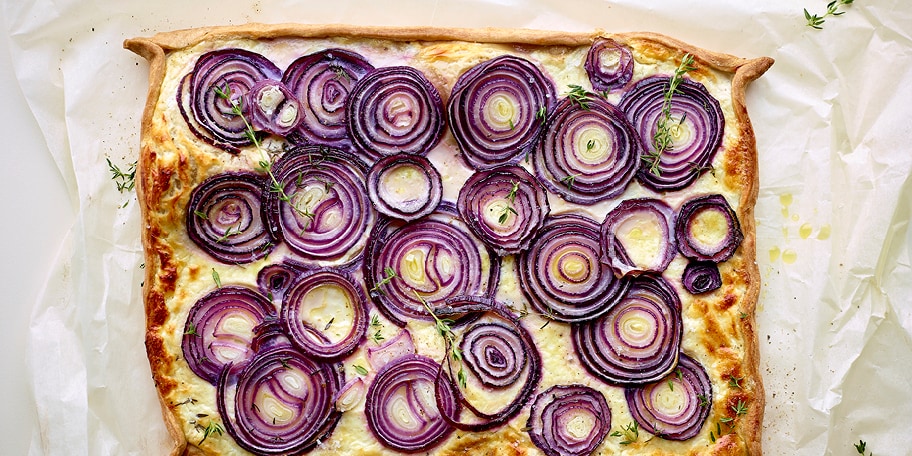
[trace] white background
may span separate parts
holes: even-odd
[[[817,31],[804,26],[803,8],[822,14],[827,1],[631,0],[322,1],[239,1],[4,0],[0,36],[0,134],[2,139],[0,259],[0,454],[109,455],[162,453],[163,436],[141,339],[140,258],[136,198],[115,191],[104,158],[124,166],[137,158],[139,121],[147,82],[147,64],[121,47],[123,39],[178,28],[256,22],[346,23],[379,25],[492,26],[577,31],[656,31],[711,50],[747,57],[772,56],[777,64],[748,90],[748,106],[758,138],[761,167],[757,253],[764,286],[757,314],[767,395],[764,447],[767,454],[856,454],[852,444],[862,439],[875,454],[907,454],[912,444],[912,229],[909,223],[912,207],[912,3],[905,0],[859,0]],[[795,253],[794,262],[787,262],[775,251]]]

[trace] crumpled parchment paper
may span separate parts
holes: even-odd
[[[747,57],[771,56],[777,63],[748,90],[748,106],[758,141],[761,186],[757,209],[757,256],[763,280],[758,319],[767,403],[763,441],[766,454],[857,454],[852,445],[862,439],[875,454],[900,454],[912,447],[912,227],[909,223],[912,210],[912,4],[904,0],[860,0],[839,9],[846,14],[827,17],[822,30],[807,28],[802,7],[817,15],[826,12],[825,0],[768,0],[764,2],[694,1],[438,0],[296,2],[260,0],[122,2],[117,0],[5,0],[2,7],[16,75],[71,197],[77,220],[61,244],[62,252],[38,301],[32,304],[27,357],[36,415],[29,454],[158,455],[169,449],[143,345],[142,278],[139,215],[134,192],[118,193],[105,158],[124,169],[138,158],[139,124],[148,82],[146,61],[122,49],[123,39],[179,28],[258,22],[342,23],[379,25],[492,26],[578,31],[657,31],[711,50]]]

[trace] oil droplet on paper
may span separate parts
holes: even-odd
[[[792,214],[791,219],[791,220],[796,222],[800,219],[799,218],[798,214]]]
[[[797,259],[798,255],[793,249],[787,249],[782,252],[782,261],[787,264],[794,264]]]
[[[799,230],[799,234],[802,239],[808,239],[810,236],[813,230],[812,226],[808,223],[805,223],[800,226]]]
[[[782,213],[783,217],[788,217],[789,211],[789,207],[792,203],[793,199],[792,195],[789,193],[785,193],[780,196],[780,202],[782,206]]]
[[[824,224],[826,225],[821,226],[819,231],[818,234],[817,239],[822,240],[830,239],[829,238],[831,233],[831,226],[828,224]]]
[[[778,260],[780,256],[780,250],[778,246],[774,246],[769,250],[770,262],[774,262]]]

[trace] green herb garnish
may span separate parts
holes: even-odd
[[[220,277],[217,271],[213,268],[212,269],[212,276],[213,280],[216,285],[217,288],[221,288],[221,282]]]
[[[368,373],[367,369],[360,365],[355,364],[353,367],[357,374],[361,375],[362,376],[366,376]]]
[[[737,404],[736,405],[731,407],[731,409],[735,412],[736,416],[740,416],[746,414],[748,410],[748,407],[746,403],[739,399]]]
[[[661,115],[657,123],[657,127],[652,142],[653,150],[645,154],[642,159],[648,163],[650,171],[656,175],[660,175],[660,171],[659,166],[662,153],[673,148],[673,139],[672,130],[685,121],[686,115],[681,117],[677,122],[672,118],[671,109],[671,103],[674,94],[679,93],[678,88],[685,74],[695,69],[693,56],[688,53],[684,57],[672,76],[664,96]]]
[[[613,437],[619,437],[624,439],[619,443],[622,445],[628,445],[637,441],[639,435],[637,422],[634,421],[622,427],[620,431],[615,431],[610,434]]]
[[[741,386],[740,381],[744,379],[741,377],[736,377],[732,374],[728,383],[729,387],[734,388],[742,389],[742,384]]]
[[[588,91],[586,91],[582,86],[570,84],[572,85],[567,86],[571,89],[567,96],[571,102],[577,104],[581,108],[586,110],[590,109],[590,104],[592,100]]]
[[[381,287],[387,285],[390,281],[398,276],[395,270],[388,266],[384,268],[385,276],[369,291],[373,292],[378,292],[383,293]]]
[[[106,158],[107,163],[118,191],[122,193],[126,191],[132,191],[135,186],[135,178],[138,162],[135,161],[128,165],[127,171],[122,171],[117,165],[113,164],[109,158]]]
[[[827,6],[827,10],[823,15],[819,16],[815,14],[812,15],[807,9],[804,9],[804,14],[806,21],[806,25],[812,28],[821,30],[827,16],[839,16],[846,13],[843,11],[839,11],[839,6],[852,4],[855,0],[832,0]]]
[[[412,291],[435,321],[435,327],[438,333],[444,341],[446,350],[449,353],[453,360],[459,363],[459,370],[457,373],[457,380],[460,386],[465,389],[467,385],[467,379],[462,364],[462,351],[456,345],[457,336],[452,330],[451,325],[455,322],[451,319],[442,319],[437,316],[432,309],[427,301],[415,290]]]
[[[217,422],[210,420],[207,426],[202,430],[203,434],[203,437],[197,445],[201,445],[210,435],[217,434],[220,436],[223,435],[223,430],[221,426]]]

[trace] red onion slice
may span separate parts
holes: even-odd
[[[603,248],[602,261],[610,265],[618,275],[623,276],[630,274],[635,275],[648,272],[661,273],[667,268],[675,254],[674,212],[664,201],[650,198],[641,198],[623,201],[607,214],[601,226],[601,236]]]
[[[219,377],[217,395],[218,409],[227,431],[241,447],[255,454],[270,455],[300,454],[309,451],[331,434],[342,414],[334,408],[334,403],[343,382],[340,366],[313,361],[286,344],[261,352],[239,373],[236,379],[229,375],[229,369],[224,369]]]
[[[395,324],[403,327],[409,319],[432,320],[432,316],[426,311],[422,299],[434,306],[451,297],[463,295],[487,296],[492,294],[498,282],[500,269],[498,257],[473,235],[459,217],[451,204],[443,202],[433,214],[409,223],[388,219],[377,224],[367,244],[364,277],[374,303],[382,313]]]
[[[525,296],[537,311],[559,321],[570,322],[590,320],[598,317],[622,297],[628,286],[629,280],[616,278],[608,265],[600,262],[599,224],[583,215],[567,214],[549,218],[530,245],[529,249],[518,257],[519,282]]]
[[[220,262],[231,264],[243,264],[252,262],[267,256],[274,246],[273,240],[264,221],[264,210],[261,199],[264,191],[264,183],[261,177],[251,172],[230,172],[212,176],[197,186],[191,193],[187,209],[186,227],[190,239],[201,249]]]
[[[280,136],[286,136],[300,124],[303,119],[303,114],[301,105],[290,90],[280,81],[270,80],[261,80],[254,84],[244,96],[242,105],[244,114],[255,131],[263,131]]]
[[[264,297],[255,291],[242,286],[224,286],[209,293],[197,301],[190,310],[185,324],[181,347],[184,359],[195,374],[214,385],[220,372],[225,365],[232,364],[235,371],[244,367],[254,355],[253,343],[257,327],[269,318],[274,318],[276,311],[273,305]]]
[[[641,428],[663,439],[680,441],[692,438],[698,434],[709,414],[710,408],[707,404],[712,404],[712,386],[708,375],[703,367],[695,360],[685,354],[681,354],[675,371],[653,383],[625,389],[625,395],[628,406],[633,417]]]
[[[518,166],[501,166],[474,173],[460,190],[457,203],[461,215],[473,233],[489,245],[501,256],[520,252],[526,249],[550,211],[547,194],[535,178],[524,169]]]
[[[353,260],[361,252],[364,241],[375,223],[376,213],[369,202],[364,184],[367,171],[365,165],[356,157],[338,150],[320,146],[303,146],[287,152],[274,166],[274,174],[290,201],[282,201],[278,192],[272,189],[268,192],[270,227],[276,237],[282,239],[294,253],[322,265],[338,266]]]
[[[260,291],[262,293],[273,301],[281,303],[286,293],[294,283],[303,275],[314,268],[292,260],[286,259],[280,263],[272,264],[263,267],[259,272],[257,278],[257,284]]]
[[[435,210],[442,198],[442,182],[440,174],[431,162],[426,157],[410,154],[396,154],[381,159],[372,166],[367,178],[368,195],[375,208],[384,215],[408,221],[414,220],[429,214]]]
[[[644,275],[634,279],[624,298],[600,318],[572,326],[572,337],[576,353],[584,367],[595,376],[613,385],[633,385],[651,382],[663,377],[675,367],[683,331],[680,299],[672,286],[661,277]]]
[[[374,371],[378,371],[391,362],[396,359],[406,355],[417,353],[411,334],[406,330],[402,330],[398,335],[386,341],[382,344],[376,347],[367,347],[367,354],[368,362]]]
[[[632,79],[634,67],[634,60],[629,49],[611,39],[599,37],[595,39],[588,52],[584,65],[585,70],[594,89],[598,91],[610,91],[624,86]]]
[[[282,326],[295,346],[311,357],[326,360],[336,360],[344,357],[356,350],[364,338],[367,328],[367,299],[360,284],[356,284],[350,277],[331,269],[321,269],[303,276],[288,291],[283,301],[280,313]]]
[[[689,200],[683,204],[678,214],[676,225],[676,233],[678,248],[681,253],[690,259],[720,263],[726,261],[732,257],[743,239],[743,234],[736,214],[723,196],[719,194],[713,194]]]
[[[206,141],[230,151],[253,143],[247,136],[246,125],[242,117],[233,112],[233,104],[242,105],[244,96],[256,83],[265,79],[281,80],[281,70],[267,58],[257,53],[241,49],[223,49],[209,52],[200,56],[187,83],[187,113],[192,120],[187,122],[195,133],[204,135]],[[178,100],[183,101],[180,93]],[[220,92],[229,96],[225,97]]]
[[[698,294],[707,293],[715,290],[721,288],[722,284],[721,274],[716,263],[709,261],[690,261],[683,272],[682,281],[684,288],[692,294]]]
[[[298,131],[308,143],[327,145],[351,151],[352,146],[346,130],[346,108],[349,94],[356,83],[374,68],[362,55],[343,49],[328,49],[304,56],[292,62],[286,70],[282,80],[301,102],[304,109],[302,115],[303,119]]]
[[[379,372],[368,388],[365,411],[368,427],[380,443],[389,448],[407,453],[417,453],[430,450],[455,430],[443,418],[437,404],[441,403],[446,414],[458,413],[459,405],[453,396],[435,397],[434,383],[440,366],[430,358],[418,355],[406,355],[395,360],[388,364]]]
[[[603,393],[584,385],[555,385],[540,393],[533,403],[526,427],[532,442],[548,456],[580,456],[592,454],[611,429],[611,412]]]
[[[442,100],[436,87],[418,70],[405,66],[380,68],[366,75],[352,88],[346,109],[348,113],[348,132],[357,150],[370,161],[398,153],[425,155],[439,142],[445,127]]]
[[[640,161],[641,149],[636,132],[627,120],[622,112],[600,97],[593,96],[584,107],[568,98],[563,99],[548,118],[548,122],[537,152],[534,157],[535,170],[541,182],[550,190],[568,201],[580,204],[589,205],[621,195],[632,180]]]
[[[454,85],[447,107],[452,132],[466,161],[475,169],[484,169],[503,164],[515,164],[533,148],[544,124],[545,114],[550,111],[556,99],[555,91],[552,81],[534,63],[519,57],[506,55],[480,63],[462,74]]]
[[[672,126],[670,130],[673,140],[672,148],[661,153],[657,173],[650,172],[651,162],[641,161],[636,178],[645,186],[658,192],[675,191],[687,187],[709,168],[713,158],[721,146],[724,126],[724,117],[719,103],[701,83],[684,78],[671,99],[670,109]],[[656,76],[639,81],[634,88],[624,94],[619,106],[625,113],[639,135],[644,150],[654,151],[653,142],[659,120],[664,119],[663,108],[665,97],[670,81],[670,77]]]

